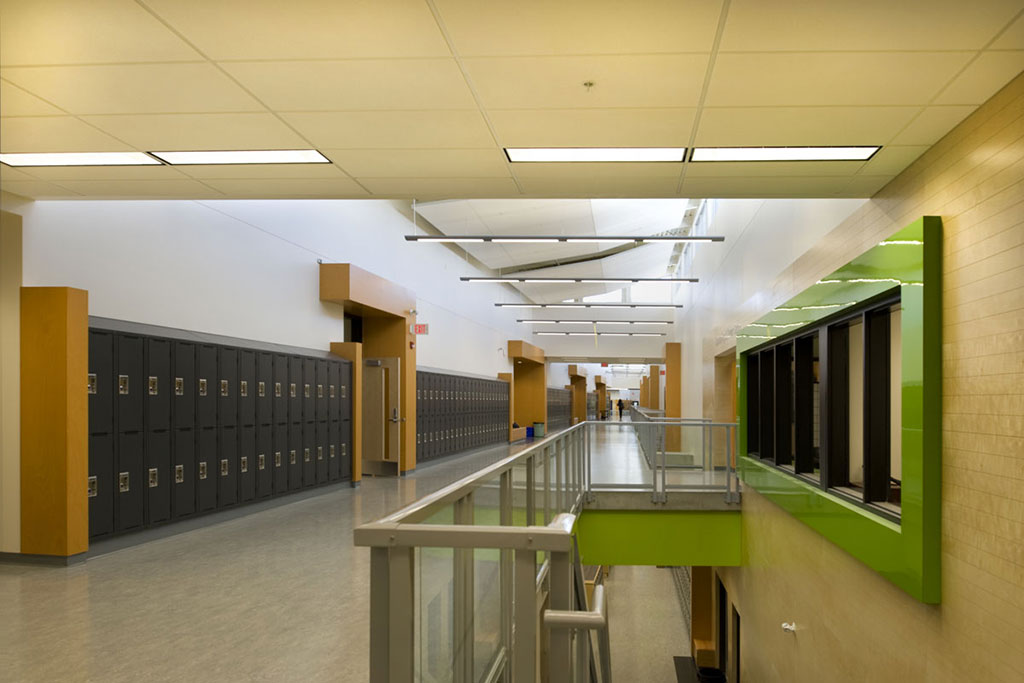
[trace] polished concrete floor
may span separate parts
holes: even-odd
[[[472,454],[424,466],[405,478],[366,478],[359,489],[337,486],[316,496],[129,547],[66,568],[0,564],[0,681],[364,681],[368,679],[368,620],[369,550],[352,545],[352,530],[526,447],[522,444],[483,449]],[[673,680],[653,673],[671,670],[671,654],[682,654],[681,615],[672,616],[648,641],[656,648],[635,648],[638,627],[658,623],[644,617],[678,606],[667,570],[616,567],[610,588],[613,623],[613,658],[623,662],[619,680]],[[629,427],[599,427],[594,442],[594,471],[605,480],[648,482],[650,474]],[[638,678],[628,672],[652,672]]]

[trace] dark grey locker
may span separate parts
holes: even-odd
[[[218,381],[216,388],[218,405],[217,410],[219,427],[233,427],[237,425],[238,409],[238,352],[235,348],[221,347],[218,351]]]
[[[272,434],[273,452],[269,459],[268,466],[273,468],[273,489],[275,494],[281,494],[289,491],[289,425],[275,425]]]
[[[173,488],[172,501],[172,513],[175,519],[186,517],[194,513],[196,508],[196,431],[191,430],[176,430],[173,435],[172,483]]]
[[[197,395],[196,374],[196,352],[194,343],[175,341],[173,345],[172,416],[174,428],[181,428],[194,429],[196,422],[196,399]]]
[[[256,424],[256,403],[258,390],[256,376],[256,351],[241,349],[238,353],[238,426],[251,426]]]
[[[141,336],[118,334],[116,340],[115,354],[116,380],[116,416],[118,432],[134,432],[143,430],[143,421],[145,389],[143,376],[144,362],[144,342]]]
[[[171,399],[172,391],[171,368],[171,343],[168,339],[152,338],[145,338],[145,430],[150,431],[167,431],[171,425]]]
[[[292,356],[288,358],[288,383],[287,387],[288,405],[288,421],[292,423],[298,423],[302,421],[303,367],[302,357]]]
[[[329,461],[330,457],[329,448],[329,423],[325,421],[316,422],[315,441],[315,449],[314,456],[316,467],[316,483],[321,484],[326,483],[329,479]]]
[[[239,428],[238,447],[238,480],[239,484],[238,491],[239,501],[243,502],[253,500],[256,496],[256,481],[258,474],[258,467],[256,437],[256,426],[244,426]]]
[[[217,426],[217,347],[203,344],[197,347],[196,373],[197,377],[196,382],[197,425],[200,429],[205,428],[211,428]]]
[[[274,380],[273,385],[270,389],[273,397],[273,424],[286,424],[289,420],[289,357],[275,353],[273,360],[273,372]]]
[[[288,490],[297,490],[303,487],[303,424],[292,423],[288,425],[287,449],[286,462],[288,470],[287,480]]]
[[[317,482],[316,451],[316,423],[310,422],[302,423],[302,449],[300,453],[302,462],[302,467],[303,487],[309,487],[314,486]]]
[[[218,437],[216,428],[200,429],[197,434],[196,467],[196,492],[197,510],[201,512],[215,509],[217,505],[218,450],[217,445]]]
[[[315,408],[315,420],[318,422],[324,422],[330,420],[329,409],[329,374],[328,369],[329,361],[320,359],[315,360],[315,386],[313,387]]]
[[[219,432],[219,446],[216,470],[217,488],[217,507],[222,508],[231,506],[237,503],[239,486],[238,477],[239,466],[238,453],[238,430],[234,427],[220,427]]]
[[[151,525],[169,520],[171,516],[171,492],[173,484],[171,461],[171,435],[169,431],[146,432],[145,443],[145,478],[143,484],[145,488],[144,502],[145,524]]]
[[[96,330],[89,330],[88,404],[89,418],[89,433],[94,434],[108,434],[113,432],[113,399],[115,390],[113,337],[112,333]]]
[[[329,423],[328,431],[328,443],[326,456],[328,463],[328,480],[333,481],[340,479],[341,433],[341,426],[343,423],[339,421]]]
[[[351,421],[343,421],[339,423],[340,429],[340,452],[338,453],[339,469],[339,477],[343,480],[351,480],[352,476],[352,438]]]
[[[140,431],[117,435],[117,442],[115,480],[116,489],[115,498],[115,531],[124,531],[141,527],[143,523],[143,493],[145,489],[144,473],[144,448],[143,435]],[[141,371],[141,359],[138,367]]]
[[[341,380],[341,361],[334,360],[329,362],[328,369],[328,388],[327,386],[329,420],[334,421],[342,419],[341,410],[340,388]]]
[[[273,355],[268,353],[258,353],[256,361],[256,381],[255,396],[256,424],[269,425],[274,423],[273,413],[274,391]]]
[[[351,418],[352,406],[353,381],[352,376],[353,371],[351,361],[345,360],[341,362],[340,371],[340,381],[339,392],[341,419],[347,419]]]
[[[272,495],[274,491],[273,481],[274,471],[274,458],[273,427],[269,425],[261,425],[257,428],[257,434],[255,472],[255,493],[257,498],[263,498]]]
[[[114,447],[113,436],[109,434],[94,434],[89,437],[88,477],[89,531],[90,537],[97,537],[112,533],[114,526],[114,503],[117,486],[114,463]]]
[[[300,388],[302,399],[303,420],[307,422],[313,422],[317,419],[316,414],[316,373],[317,360],[310,358],[302,358],[302,384]]]

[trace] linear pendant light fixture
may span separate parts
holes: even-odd
[[[502,236],[472,235],[405,235],[405,241],[443,243],[481,243],[504,244],[549,244],[553,243],[572,244],[602,244],[653,243],[670,244],[695,242],[700,243],[722,242],[725,238],[721,236],[584,236],[577,237],[567,236],[514,235]]]
[[[856,146],[848,147],[826,146],[824,147],[741,147],[693,148],[690,158],[690,162],[750,162],[773,161],[864,161],[869,159],[880,150],[881,146]]]
[[[495,303],[495,307],[514,308],[547,309],[568,309],[591,308],[614,309],[681,309],[684,305],[666,304],[624,303],[560,303],[548,304],[526,303]]]
[[[518,319],[517,322],[529,324],[592,324],[596,325],[605,324],[621,325],[625,324],[632,325],[669,325],[673,322],[667,321],[639,321],[625,320],[621,321],[615,320],[554,320],[532,319]]]
[[[680,163],[684,161],[687,149],[683,147],[646,147],[636,148],[618,147],[604,148],[569,147],[565,148],[504,148],[510,163],[537,163],[596,162],[600,163],[611,162],[671,162]]]
[[[583,336],[587,337],[598,336],[631,337],[661,337],[666,336],[665,333],[617,332],[551,332],[542,331],[533,333],[540,336],[565,336],[569,337],[576,336]]]
[[[142,152],[104,152],[100,153],[8,153],[0,154],[0,162],[13,167],[49,167],[72,166],[122,166],[145,165],[161,165],[160,161]]]
[[[699,282],[698,278],[542,278],[488,277],[461,277],[460,280],[465,282],[488,283],[512,283],[535,284],[588,284],[593,283],[606,284],[610,283],[623,284],[646,282],[671,283],[692,283]]]

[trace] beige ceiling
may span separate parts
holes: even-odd
[[[1020,0],[846,0],[730,0],[520,0],[512,2],[450,0],[0,0],[0,152],[318,148],[335,163],[329,166],[25,169],[0,166],[0,189],[36,198],[161,197],[386,197],[428,199],[487,197],[869,197],[1024,67],[1024,19]],[[802,164],[626,164],[510,165],[501,148],[516,146],[877,145],[886,147],[868,163]]]

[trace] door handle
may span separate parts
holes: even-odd
[[[393,408],[391,417],[389,418],[389,422],[396,423],[400,421],[397,408]]]

